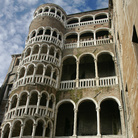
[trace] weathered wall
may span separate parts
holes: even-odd
[[[132,136],[135,138],[137,138],[138,136],[138,92],[137,94],[138,90],[138,73],[137,75],[138,70],[137,61],[134,49],[134,43],[132,42],[133,30],[133,26],[134,24],[138,35],[138,11],[137,9],[138,5],[138,1],[136,0],[114,0],[113,3],[113,27],[114,27],[118,51],[120,56],[119,61],[120,59],[121,67],[124,93],[127,107],[127,115],[128,129],[129,137],[131,138]],[[128,94],[127,93],[126,91],[128,91]],[[128,95],[128,99],[127,96],[127,94]]]

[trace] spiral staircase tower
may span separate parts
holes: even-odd
[[[54,4],[44,4],[37,8],[34,14],[34,18],[30,25],[29,30],[29,34],[26,41],[24,50],[21,57],[21,61],[18,68],[16,81],[13,85],[13,87],[10,98],[8,110],[5,116],[4,121],[8,122],[10,123],[3,127],[7,128],[2,131],[2,138],[20,137],[32,137],[39,136],[47,138],[52,137],[53,133],[54,116],[55,110],[54,112],[56,102],[56,98],[55,94],[59,86],[59,78],[61,70],[61,64],[63,41],[63,35],[65,31],[65,26],[66,14],[63,9],[58,6]],[[14,96],[11,95],[14,93]]]

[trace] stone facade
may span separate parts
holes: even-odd
[[[0,90],[1,98],[0,112],[1,118],[1,138],[86,138],[137,138],[137,124],[138,120],[137,115],[137,70],[137,47],[136,47],[138,39],[136,34],[138,23],[136,19],[137,11],[134,7],[130,14],[130,9],[138,4],[136,0],[128,1],[113,1],[109,0],[109,9],[103,9],[85,12],[69,15],[60,7],[54,4],[44,4],[38,7],[34,13],[34,18],[29,27],[29,33],[25,44],[25,48],[21,55],[13,55],[13,59],[8,73],[4,83]],[[2,117],[5,111],[5,113],[3,120]]]

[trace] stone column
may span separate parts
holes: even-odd
[[[2,130],[1,133],[1,138],[3,138],[4,134],[4,130]]]
[[[11,108],[11,100],[9,100],[8,112]]]
[[[47,115],[49,105],[50,97],[47,98],[46,109],[46,117]]]
[[[76,64],[76,88],[80,87],[79,86],[79,61],[77,59]]]
[[[120,115],[121,127],[122,131],[122,135],[125,135],[125,125],[124,121],[123,108],[120,106],[119,105]]]
[[[51,71],[50,82],[50,86],[52,83],[52,81],[54,70]]]
[[[19,105],[20,100],[18,96],[17,105],[16,103],[16,108],[14,116],[18,115],[17,114],[17,109]]]
[[[114,62],[115,74],[117,76],[116,80],[116,84],[118,84],[118,76],[119,72],[118,74],[117,62],[116,58],[112,57],[114,58],[112,58]]]
[[[34,82],[36,71],[36,66],[34,66],[34,70],[32,78],[32,83],[36,83]]]
[[[53,137],[55,138],[56,131],[56,127],[57,119],[58,109],[55,109],[55,119],[54,124]]]
[[[29,57],[29,62],[31,60],[32,52],[33,54],[33,49],[31,48],[30,56]]]
[[[21,129],[19,138],[22,138],[23,135],[24,125],[21,125]]]
[[[23,85],[25,83],[25,79],[27,74],[27,69],[25,69],[25,72],[23,80]]]
[[[28,107],[30,99],[30,97],[31,96],[27,95],[27,100],[25,110],[24,114],[27,114]]]
[[[42,47],[39,47],[38,56],[37,55],[37,60],[39,60],[40,55]]]
[[[45,124],[43,127],[43,132],[42,137],[45,138],[46,126]]]
[[[76,132],[77,124],[77,114],[78,110],[76,109],[74,109],[74,125],[73,132],[73,136],[76,136]]]
[[[77,33],[77,47],[79,47],[80,43],[80,37]]]
[[[10,130],[8,138],[11,138],[12,136],[13,126],[10,126]]]
[[[43,83],[44,83],[44,79],[46,70],[46,66],[43,71],[42,82]]]
[[[55,49],[54,54],[54,58],[53,63],[55,63],[55,60],[57,52]]]
[[[36,124],[33,124],[33,129],[32,134],[32,138],[34,138],[35,134],[36,126]]]
[[[41,95],[38,95],[37,107],[36,110],[35,114],[37,115],[38,113],[40,103],[41,97]]]
[[[94,30],[94,45],[96,45],[96,32]]]
[[[97,59],[94,59],[95,67],[95,76],[96,82],[96,86],[99,86],[99,81],[98,72]]]
[[[50,50],[48,46],[47,53],[46,60],[48,60],[49,52]]]
[[[97,116],[97,136],[101,136],[100,127],[100,107],[98,107],[96,108]]]
[[[53,33],[53,30],[51,30],[50,39],[50,43],[51,41]]]
[[[8,97],[8,93],[9,85],[7,85],[6,88],[4,95],[4,99],[7,99]]]

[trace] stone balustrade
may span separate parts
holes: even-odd
[[[98,87],[102,87],[113,86],[118,84],[118,81],[117,76],[113,76],[111,77],[107,77],[96,79],[97,78],[91,79],[82,79],[78,80],[78,88],[83,88]],[[60,86],[60,90],[67,90],[77,88],[77,84],[76,86],[77,81],[75,80],[71,80],[67,81],[61,81]]]
[[[31,116],[35,116],[37,108],[37,106],[35,105],[29,105],[27,108],[27,112],[25,112],[26,110],[26,105],[22,106],[20,106],[17,108],[10,109],[5,115],[5,121],[8,120],[15,118],[22,117],[25,115]],[[46,116],[52,118],[53,118],[54,114],[52,109],[50,108],[48,108],[44,106],[39,106],[37,115],[43,117],[41,116]]]
[[[101,19],[89,21],[76,23],[72,24],[67,24],[66,27],[67,29],[74,28],[78,26],[81,26],[95,24],[100,24],[107,23],[109,21],[108,18],[104,18],[106,19]]]
[[[104,39],[91,40],[79,41],[81,42],[68,43],[64,44],[64,49],[78,48],[81,47],[86,47],[99,45],[108,44],[112,43],[112,40],[109,38],[102,38]]]

